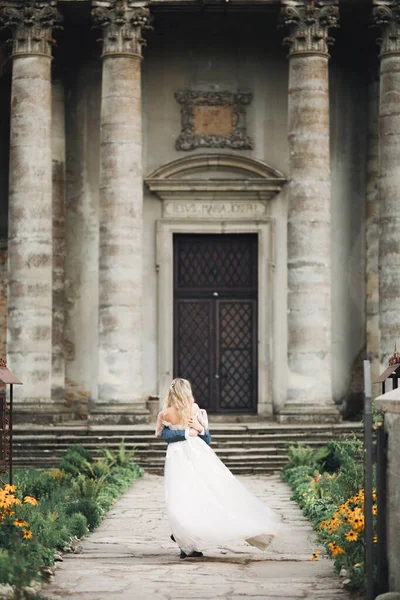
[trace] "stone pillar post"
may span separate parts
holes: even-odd
[[[366,199],[366,222],[365,226],[366,244],[366,285],[367,297],[366,301],[367,357],[371,363],[371,373],[372,381],[376,380],[381,372],[380,364],[379,319],[379,279],[378,275],[379,257],[379,134],[379,87],[378,70],[374,60],[372,60],[371,78],[368,88],[368,119]],[[373,397],[380,395],[380,384],[375,384],[373,391]]]
[[[53,320],[52,325],[52,345],[53,349],[52,364],[52,398],[64,404],[65,376],[64,328],[65,318],[65,197],[65,156],[66,152],[65,123],[64,84],[61,76],[53,78],[52,93],[52,185],[53,207],[53,279],[52,284],[53,288],[52,311]]]
[[[8,363],[24,384],[16,390],[17,413],[24,412],[30,421],[37,419],[53,419],[51,399],[52,355],[52,168],[51,145],[51,57],[52,29],[62,19],[50,2],[39,2],[31,5],[4,8],[1,12],[2,26],[11,30],[13,35],[13,62],[11,107],[8,254],[9,275],[8,292]]]
[[[339,414],[332,398],[331,299],[332,278],[331,273],[331,193],[328,47],[332,40],[328,35],[329,29],[337,25],[338,13],[337,0],[282,0],[281,12],[283,23],[288,29],[289,35],[283,42],[289,46],[289,89],[288,114],[289,178],[288,193],[289,197],[288,220],[288,368],[289,372],[287,401],[280,411],[280,421],[300,420],[327,421],[338,419]]]
[[[94,20],[103,30],[103,55],[100,144],[100,197],[99,339],[98,397],[96,404],[90,411],[90,419],[103,422],[108,421],[126,423],[145,420],[148,414],[142,394],[142,310],[143,300],[142,277],[142,218],[143,196],[142,152],[141,68],[142,32],[149,27],[149,10],[130,0],[116,2],[111,8],[94,8],[93,13]]]
[[[379,133],[379,214],[380,228],[379,251],[379,315],[381,368],[387,368],[388,358],[392,355],[394,343],[400,343],[400,171],[399,167],[400,161],[400,0],[379,1],[375,0],[373,15],[375,24],[381,29],[380,47],[381,51],[380,78]]]

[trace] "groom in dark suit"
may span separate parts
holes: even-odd
[[[169,444],[170,443],[185,441],[190,435],[190,428],[188,427],[183,430],[172,430],[167,427],[164,427],[161,434],[162,439]],[[198,437],[200,437],[203,441],[209,445],[211,444],[211,437],[209,429],[204,428],[198,432]],[[185,554],[184,550],[180,549],[180,558],[184,559],[187,557],[199,557],[203,556],[203,552],[197,552],[195,551],[189,554]],[[173,535],[170,535],[171,539],[175,542],[175,539]]]

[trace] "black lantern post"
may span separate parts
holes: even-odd
[[[393,383],[392,385],[393,389],[398,388],[398,381],[400,377],[400,355],[397,351],[396,343],[394,349],[394,354],[390,357],[388,362],[389,366],[379,377],[374,383],[382,383],[382,395],[386,392],[385,386],[387,379],[392,379]]]
[[[0,357],[0,382],[6,385],[10,385],[10,389],[9,402],[7,402],[6,394],[0,395],[0,483],[4,484],[7,482],[2,479],[8,478],[8,483],[12,484],[13,472],[13,449],[12,445],[13,441],[13,419],[12,415],[13,405],[13,384],[22,384],[8,368],[5,360]]]

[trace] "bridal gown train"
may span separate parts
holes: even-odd
[[[271,509],[252,494],[230,471],[221,461],[210,447],[200,437],[189,437],[187,440],[168,444],[165,467],[165,487],[167,510],[171,530],[179,547],[188,553],[226,544],[233,541],[244,540],[262,550],[266,548],[281,529],[280,519]],[[172,429],[183,429],[164,420],[163,425]]]

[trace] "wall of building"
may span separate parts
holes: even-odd
[[[288,175],[287,136],[287,93],[288,75],[287,52],[281,43],[283,33],[276,28],[277,15],[257,14],[212,13],[206,12],[184,16],[180,13],[157,14],[143,63],[144,177],[159,166],[189,154],[175,150],[175,142],[180,132],[180,107],[174,97],[177,90],[250,90],[254,99],[247,109],[247,127],[255,148],[242,154],[261,160]],[[70,39],[64,38],[64,57],[67,158],[66,171],[67,234],[66,289],[66,362],[67,396],[78,411],[84,412],[87,399],[96,397],[97,366],[98,294],[98,187],[101,74],[100,48],[96,47],[94,35],[86,39],[85,46],[76,47],[76,37],[84,39],[84,32],[69,30]],[[332,208],[333,315],[334,397],[338,403],[345,398],[352,383],[352,367],[365,345],[364,227],[365,169],[365,127],[366,109],[362,69],[352,64],[351,54],[333,52],[331,78],[332,173],[333,177]],[[275,406],[281,405],[286,398],[287,312],[286,228],[287,202],[284,191],[270,202],[270,214],[275,220],[275,261],[273,297],[263,301],[273,303],[273,391]],[[144,365],[144,395],[149,396],[159,393],[157,378],[157,282],[155,252],[155,221],[161,217],[161,201],[146,188],[144,203]],[[4,158],[0,150],[0,238],[4,211]]]

